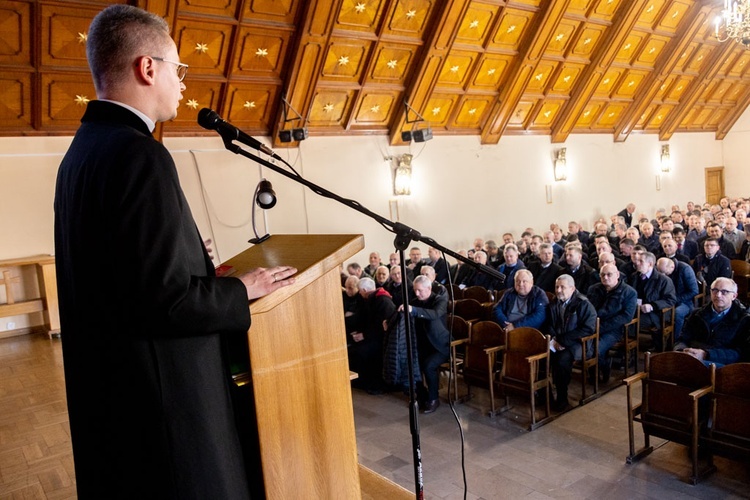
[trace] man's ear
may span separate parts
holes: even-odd
[[[145,85],[153,85],[155,80],[155,61],[151,57],[143,56],[136,62],[136,78]]]

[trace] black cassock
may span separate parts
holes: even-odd
[[[238,278],[217,278],[180,186],[173,159],[136,114],[111,102],[91,101],[80,127],[59,169],[55,200],[55,241],[65,376],[78,492],[79,498],[247,498],[247,484],[231,401],[225,344],[230,336],[244,336],[250,324],[246,290]]]

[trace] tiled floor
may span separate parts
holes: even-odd
[[[487,395],[479,389],[474,400],[454,407],[461,418],[466,440],[466,465],[469,499],[542,498],[750,498],[750,471],[746,465],[717,458],[718,472],[696,487],[684,481],[690,472],[685,448],[669,443],[663,444],[641,463],[629,466],[624,463],[628,448],[624,389],[618,388],[586,406],[573,410],[531,433],[526,431],[527,415],[520,401],[518,408],[493,419],[484,416],[489,407]],[[0,340],[0,499],[27,498],[75,498],[75,486],[65,405],[60,341],[49,341],[41,334]],[[372,396],[354,389],[354,408],[360,463],[414,491],[414,475],[406,398],[398,394]],[[463,498],[459,430],[447,404],[442,404],[435,414],[419,416],[425,492],[425,498]]]
[[[493,419],[485,416],[489,408],[489,399],[483,391],[477,389],[475,398],[464,404],[454,406],[461,419],[465,437],[465,461],[469,499],[562,498],[750,498],[750,466],[718,458],[714,459],[719,471],[697,486],[689,485],[690,465],[685,447],[655,439],[651,441],[659,448],[639,463],[627,466],[628,440],[625,387],[618,387],[602,397],[584,406],[572,410],[533,432],[525,431],[528,421],[525,407],[519,399],[517,408]],[[354,390],[355,419],[361,463],[413,491],[415,485],[406,396],[392,395],[373,396]],[[443,403],[435,414],[419,415],[425,498],[463,499],[459,429],[448,405]],[[642,433],[636,427],[636,437],[642,444]]]

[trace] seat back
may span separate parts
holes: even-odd
[[[468,338],[470,329],[469,325],[466,320],[458,316],[452,314],[448,314],[447,319],[447,329],[451,332],[453,340],[459,340]]]
[[[713,386],[715,368],[712,364],[709,368],[699,360],[683,352],[665,352],[646,356],[646,376],[642,385],[643,395],[642,422],[646,433],[684,444],[689,444],[690,430],[693,420],[693,399],[689,396],[691,392],[704,387]]]
[[[733,259],[730,261],[733,274],[733,280],[737,283],[738,289],[738,298],[743,304],[747,304],[750,292],[750,263],[743,260]]]
[[[449,290],[452,294],[448,297],[452,300],[459,300],[464,298],[463,295],[463,289],[461,289],[458,285],[454,284],[452,284]]]
[[[485,319],[485,310],[480,302],[473,299],[463,299],[454,301],[454,307],[453,314],[462,318],[468,321]]]
[[[481,303],[492,302],[492,294],[488,290],[483,287],[479,286],[471,286],[463,289],[463,299],[473,299]]]
[[[469,384],[474,385],[486,386],[489,384],[488,359],[485,349],[498,346],[504,343],[504,337],[502,328],[496,323],[491,321],[479,321],[472,326],[469,337],[469,343],[465,345],[466,349],[463,367],[464,378]]]
[[[549,342],[548,338],[538,330],[530,327],[518,327],[506,333],[505,350],[503,354],[503,373],[502,378],[506,378],[521,381],[528,381],[530,377],[530,365],[526,358],[530,356],[545,353],[549,354]],[[540,367],[547,365],[544,363],[540,363]]]
[[[750,363],[737,363],[724,366],[716,371],[715,387],[713,395],[713,416],[712,435],[718,438],[724,437],[733,441],[744,441],[746,451],[750,442],[750,391]]]

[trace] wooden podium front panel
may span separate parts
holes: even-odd
[[[339,273],[335,268],[268,312],[253,315],[249,336],[251,365],[266,496],[270,499],[311,498],[360,498],[357,455]]]

